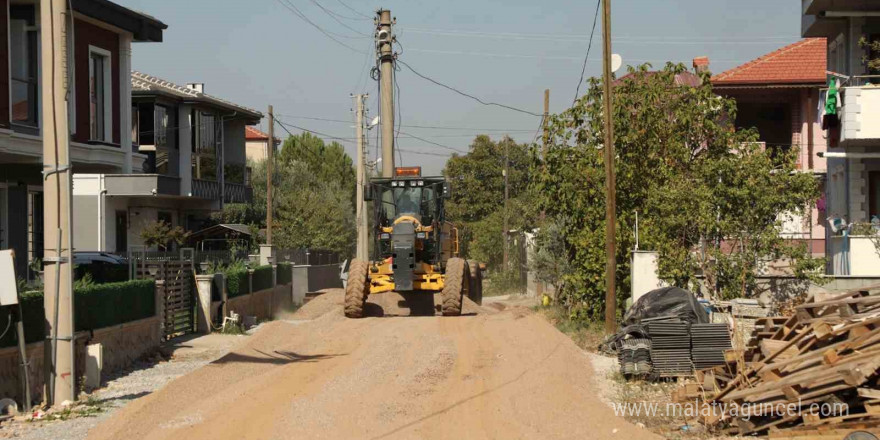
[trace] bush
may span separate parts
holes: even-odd
[[[273,271],[271,265],[266,265],[264,266],[260,266],[254,269],[253,276],[253,291],[258,291],[273,288]]]
[[[279,263],[277,266],[277,272],[276,281],[278,285],[283,285],[288,284],[292,282],[292,263]]]
[[[93,284],[77,288],[74,292],[74,319],[76,331],[87,331],[116,325],[147,318],[155,315],[155,283],[151,280],[134,280],[126,282],[102,284]],[[41,291],[23,292],[20,298],[22,308],[25,331],[26,343],[38,342],[45,338],[45,328],[44,293]],[[9,347],[17,344],[16,333],[12,327],[0,341],[0,347]],[[17,313],[16,306],[0,307],[0,322],[3,322],[3,315],[10,316],[10,313]],[[0,326],[5,327],[5,322]]]
[[[129,281],[129,265],[119,265],[101,264],[91,263],[93,264],[76,265],[74,269],[74,275],[76,280],[80,280],[89,274],[94,282],[99,284],[104,283],[113,283]]]
[[[226,281],[227,297],[232,298],[248,294],[248,273],[246,268],[234,268],[225,272]]]

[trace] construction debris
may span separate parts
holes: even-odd
[[[816,298],[796,307],[794,316],[759,318],[751,339],[744,351],[728,350],[724,352],[724,364],[696,372],[696,383],[683,386],[674,394],[678,402],[697,400],[700,406],[698,420],[707,426],[729,434],[769,434],[771,438],[823,438],[824,434],[837,435],[842,431],[865,430],[872,432],[880,431],[880,389],[877,382],[880,369],[880,296],[869,296],[870,289],[861,289],[826,298]],[[708,335],[706,344],[717,344]]]

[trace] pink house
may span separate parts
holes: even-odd
[[[757,128],[762,143],[771,149],[781,151],[796,151],[800,171],[813,174],[820,183],[824,195],[826,176],[826,160],[816,154],[826,150],[826,132],[821,128],[820,111],[821,90],[826,84],[826,57],[827,47],[825,38],[806,38],[711,77],[712,85],[717,94],[737,99],[736,127],[741,128]],[[814,256],[826,256],[825,200],[823,195],[818,204],[809,210],[809,215],[788,217],[784,221],[784,234],[792,239],[807,241]],[[694,67],[697,71],[709,70],[709,60],[706,56],[693,59]]]

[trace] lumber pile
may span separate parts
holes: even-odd
[[[841,426],[850,427],[844,429],[880,430],[880,389],[878,381],[880,370],[880,296],[870,296],[868,288],[812,300],[796,307],[793,316],[761,318],[757,323],[751,340],[744,351],[729,350],[725,352],[725,365],[697,371],[695,384],[688,384],[676,391],[674,398],[680,402],[697,400],[702,407],[698,417],[702,423],[732,435],[768,434],[773,438],[820,438],[832,432],[837,435]]]

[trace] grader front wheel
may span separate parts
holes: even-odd
[[[351,318],[359,318],[363,317],[367,297],[370,291],[369,272],[369,263],[361,260],[353,260],[350,266],[346,289],[344,311],[346,317]]]
[[[461,314],[462,306],[462,298],[467,295],[470,287],[470,273],[466,261],[460,258],[450,258],[447,263],[444,283],[444,287],[441,293],[442,302],[441,309],[443,316],[457,316]]]

